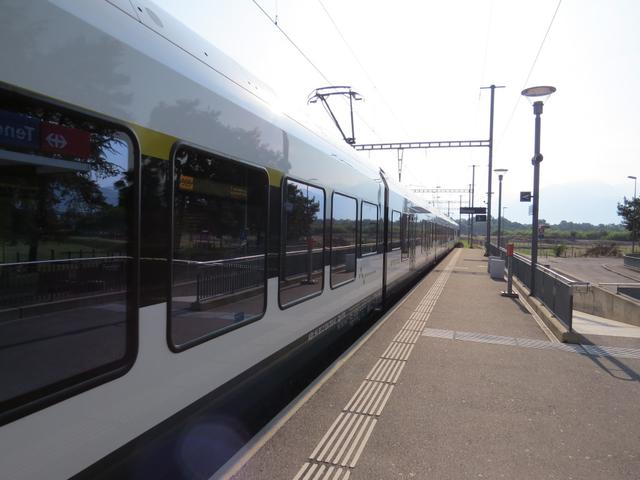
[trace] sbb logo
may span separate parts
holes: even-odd
[[[43,123],[41,126],[41,151],[70,156],[77,158],[88,158],[91,153],[91,147],[90,132],[59,125]]]
[[[58,133],[51,132],[46,136],[46,140],[48,144],[51,148],[58,149],[63,149],[67,146],[68,142],[62,134]]]

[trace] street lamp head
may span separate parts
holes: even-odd
[[[533,102],[538,101],[545,101],[550,95],[556,91],[556,88],[552,86],[537,86],[524,89],[521,93],[522,95],[528,98]]]
[[[494,172],[498,173],[498,177],[501,182],[505,173],[509,170],[504,168],[500,168],[498,169],[494,169]]]
[[[631,176],[631,175],[627,177],[630,179],[636,180],[638,178],[635,176]]]
[[[548,99],[550,95],[556,91],[556,88],[551,86],[539,86],[527,88],[520,93],[527,98],[534,108],[534,114],[538,115],[542,114],[543,108],[543,103]]]

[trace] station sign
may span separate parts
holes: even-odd
[[[486,207],[460,207],[460,214],[486,214]]]
[[[41,151],[66,155],[82,158],[88,158],[91,154],[91,141],[89,132],[53,124],[42,123],[40,128],[41,134]]]
[[[43,122],[36,118],[0,109],[0,147],[4,146],[32,150],[37,150],[45,153],[62,155],[85,159],[91,157],[91,132],[59,125]]]
[[[6,111],[0,110],[0,145],[24,148],[38,149],[40,144],[40,121],[26,116]]]
[[[476,215],[475,217],[475,221],[478,222],[486,222],[487,218],[487,215]]]
[[[529,191],[524,191],[520,192],[520,201],[523,202],[530,202],[532,198],[532,193]]]

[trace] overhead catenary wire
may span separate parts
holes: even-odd
[[[562,2],[562,0],[558,0],[558,3],[544,35],[526,78],[520,90],[521,91],[525,89],[542,51],[544,45],[552,27]],[[521,95],[518,91],[518,96],[505,127],[500,138],[500,143],[502,142],[509,128],[515,114],[518,105],[521,99]]]
[[[371,75],[369,73],[360,60],[358,56],[347,40],[328,10],[321,0],[317,0],[319,4],[330,21],[341,39],[372,86],[379,96],[383,103],[398,123],[401,129],[404,131],[405,135],[409,135],[404,125],[398,116],[377,86]]]
[[[313,68],[328,85],[332,85],[332,83],[326,75],[315,64],[293,40],[278,23],[277,17],[273,19],[266,10],[259,4],[257,0],[251,0],[264,15],[279,31],[296,50]],[[375,129],[371,126],[356,112],[354,113],[372,133],[380,140],[380,137]]]
[[[315,70],[329,85],[331,82],[328,78],[298,46],[280,26],[277,21],[277,16],[274,20],[268,13],[256,0],[251,0],[258,8],[282,34],[289,42],[301,55]]]

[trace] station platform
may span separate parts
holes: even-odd
[[[487,261],[480,250],[456,249],[364,336],[218,472],[214,478],[253,479],[471,479],[640,479],[640,348],[600,345],[560,344],[520,300],[499,296],[506,283],[488,278]]]

